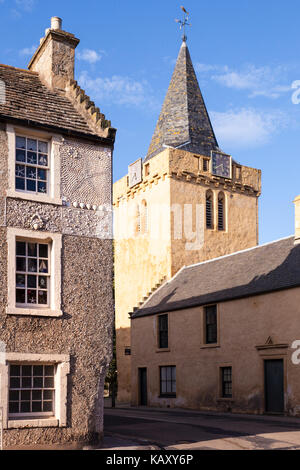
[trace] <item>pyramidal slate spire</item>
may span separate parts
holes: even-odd
[[[161,112],[159,117],[145,161],[146,161],[162,151],[166,146],[179,147],[184,150],[199,154],[210,156],[212,150],[218,149],[218,145],[207,110],[201,93],[194,69],[186,42],[183,40],[172,77]]]

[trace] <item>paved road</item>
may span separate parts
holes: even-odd
[[[225,450],[294,449],[300,450],[300,419],[294,418],[258,416],[198,412],[175,409],[153,409],[142,407],[138,408],[127,408],[105,409],[105,433],[109,436],[120,439],[126,439],[151,448],[173,450],[171,449],[184,450],[188,449],[199,450],[211,450],[216,449]]]

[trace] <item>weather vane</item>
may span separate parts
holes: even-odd
[[[191,26],[191,25],[188,21],[189,14],[183,6],[180,7],[183,12],[183,20],[175,19],[176,22],[180,24],[180,30],[183,29],[183,34],[182,39],[185,43],[187,39],[186,33],[186,29],[185,31],[186,26]]]

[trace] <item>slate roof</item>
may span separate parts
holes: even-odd
[[[73,132],[97,136],[95,132],[91,129],[85,119],[74,107],[69,99],[62,92],[56,91],[55,92],[43,85],[37,73],[0,64],[0,79],[5,83],[6,93],[6,99],[5,104],[0,104],[0,118],[15,119],[22,121],[26,121],[48,127],[63,129],[71,133]]]
[[[155,292],[141,307],[132,314],[131,319],[143,316],[166,312],[245,297],[300,286],[300,244],[294,244],[294,236],[284,239],[209,261],[185,267],[177,273],[174,277]]]
[[[184,41],[181,47],[173,74],[167,93],[152,139],[145,161],[148,160],[163,150],[165,145],[169,145],[175,147],[182,146],[181,149],[195,153],[210,156],[212,150],[218,149],[218,145],[210,120],[199,86],[186,42]]]

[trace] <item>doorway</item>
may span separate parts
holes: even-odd
[[[139,405],[142,406],[147,406],[147,368],[139,368]]]
[[[272,360],[264,360],[265,382],[265,411],[269,413],[284,413],[284,370],[283,359],[276,359]]]

